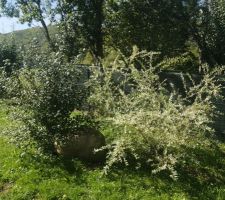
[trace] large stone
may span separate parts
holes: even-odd
[[[95,149],[98,149],[104,146],[105,146],[105,137],[98,131],[92,128],[86,128],[81,131],[78,131],[77,133],[69,135],[62,143],[58,142],[55,142],[54,145],[57,153],[65,157],[69,157],[72,158],[72,157],[81,159],[82,160],[93,162],[99,162],[105,160],[105,151],[94,152]]]

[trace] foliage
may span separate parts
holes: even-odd
[[[223,35],[225,28],[225,23],[224,19],[225,13],[225,0],[215,0],[207,1],[209,0],[202,1],[196,0],[194,1],[188,1],[187,8],[187,15],[189,19],[189,29],[190,35],[198,45],[201,52],[201,58],[202,62],[207,62],[212,68],[216,65],[222,65],[225,63],[224,58],[224,47],[225,41]]]
[[[19,54],[18,51],[17,47],[13,41],[7,43],[1,42],[0,43],[0,98],[4,97],[6,93],[6,83],[8,79],[12,74],[14,72],[19,69],[21,63],[21,59]]]
[[[12,41],[7,39],[8,35],[0,35],[0,97],[7,97],[11,104],[0,103],[0,199],[147,199],[151,197],[157,199],[224,199],[225,166],[224,159],[225,150],[224,143],[215,139],[211,126],[213,117],[217,114],[213,102],[220,98],[221,85],[218,85],[217,75],[224,69],[206,71],[200,83],[195,83],[188,74],[182,77],[186,96],[182,96],[175,91],[167,91],[165,84],[159,80],[158,72],[162,69],[171,69],[197,73],[199,61],[213,67],[225,64],[225,42],[224,38],[225,24],[225,0],[169,0],[151,0],[147,1],[137,0],[19,0],[14,1],[0,0],[0,14],[19,17],[21,22],[39,21],[43,29],[36,28],[22,32],[15,32]],[[43,155],[41,149],[50,150],[56,140],[62,141],[67,136],[87,126],[100,128],[107,138],[108,145],[96,151],[107,150],[107,158],[104,172],[109,175],[100,178],[101,169],[95,166],[87,168],[78,161]],[[85,67],[76,64],[82,56],[86,58],[86,62],[100,65],[90,67],[90,71]],[[111,64],[117,52],[121,52],[126,55],[132,54],[130,58],[121,55]],[[185,81],[187,76],[194,85],[190,88]],[[26,150],[17,148],[21,141],[26,146]],[[175,183],[168,179],[168,172],[173,179],[179,178]],[[91,72],[91,80],[86,82],[89,72]],[[6,114],[9,118],[13,112],[14,120],[7,119]],[[150,175],[150,170],[153,174],[161,172],[159,176]],[[136,47],[132,50],[133,45],[144,51],[138,52]],[[15,141],[16,147],[8,141]],[[128,167],[135,166],[137,171]],[[51,25],[47,26],[48,18]]]
[[[166,70],[175,70],[185,72],[193,73],[197,74],[199,71],[199,65],[198,58],[197,58],[191,53],[184,53],[184,54],[174,57],[170,58],[166,58],[161,61],[157,66],[158,67],[161,69]]]
[[[34,21],[40,22],[44,31],[43,32],[51,50],[55,52],[60,51],[64,53],[68,58],[68,60],[72,59],[81,53],[91,52],[95,62],[99,62],[104,56],[105,52],[112,47],[119,50],[126,55],[131,55],[131,46],[136,45],[142,50],[161,52],[161,58],[175,57],[187,52],[186,45],[190,41],[194,41],[198,46],[202,63],[208,63],[211,67],[224,64],[224,39],[223,35],[225,28],[224,22],[225,4],[224,0],[184,0],[186,1],[174,0],[169,1],[161,0],[144,1],[138,0],[132,0],[128,1],[120,0],[91,0],[87,1],[79,0],[56,0],[50,1],[38,0],[34,1],[30,0],[23,1],[19,0],[13,2],[5,0],[0,0],[1,13],[10,16],[18,16],[22,22],[32,23]],[[52,26],[47,26],[47,19],[56,27],[57,38],[53,36],[50,30]]]
[[[212,0],[209,6],[209,12],[210,12],[209,16],[204,16],[209,18],[208,20],[209,26],[204,32],[208,46],[209,49],[212,53],[215,60],[217,64],[221,65],[225,64],[224,54],[225,50],[225,40],[223,36],[224,35],[225,27],[225,2],[224,0],[220,1],[216,0]],[[207,15],[207,13],[204,13],[204,15]]]
[[[23,23],[28,22],[30,25],[33,21],[37,21],[41,23],[45,36],[50,48],[55,52],[60,49],[63,49],[63,51],[69,60],[78,54],[79,50],[84,48],[88,49],[92,52],[94,57],[98,60],[98,59],[103,57],[103,35],[102,26],[104,17],[103,16],[103,8],[104,0],[78,1],[63,1],[59,0],[49,1],[40,0],[34,1],[31,0],[23,1],[18,0],[9,6],[14,8],[15,14],[19,14],[18,16]],[[46,20],[48,17],[52,23],[57,23],[59,28],[58,33],[58,38],[55,40],[50,34],[47,24]],[[7,10],[8,6],[4,3],[0,6],[4,9],[2,10]],[[0,1],[2,2],[9,2],[7,1]],[[80,49],[77,47],[81,47]]]
[[[40,63],[40,66],[35,68],[22,68],[11,80],[8,87],[9,89],[9,94],[18,102],[21,107],[21,111],[19,117],[21,117],[28,129],[28,138],[31,138],[38,142],[38,145],[42,147],[50,148],[56,138],[61,139],[68,134],[72,134],[75,129],[80,127],[84,120],[85,116],[82,117],[76,116],[71,119],[70,114],[76,109],[80,110],[85,108],[87,92],[86,88],[82,85],[83,74],[82,69],[72,63],[68,64],[63,62],[64,58],[59,55],[51,55],[53,56],[44,62],[46,63]],[[21,135],[26,136],[25,133]],[[42,67],[41,64],[45,64]],[[87,115],[86,119],[88,119]]]
[[[51,17],[52,21],[56,22],[58,27],[58,35],[57,42],[56,46],[63,51],[69,60],[83,51],[87,52],[91,52],[91,53],[96,63],[99,59],[103,57],[103,47],[104,43],[103,38],[103,29],[104,17],[103,8],[105,0],[92,0],[88,1],[76,0],[70,0],[64,1],[56,0],[51,4],[55,5],[53,9],[51,9]]]
[[[9,76],[10,76],[13,71],[19,68],[20,62],[20,60],[17,48],[14,42],[13,41],[8,43],[1,42],[0,45],[0,69],[4,71],[8,77]]]
[[[160,0],[149,1],[133,0],[128,1],[118,0],[116,1],[107,1],[106,10],[106,30],[110,45],[119,48],[123,54],[128,55],[132,54],[131,50],[133,45],[137,45],[141,50],[154,51],[158,51],[162,53],[162,55],[173,56],[178,53],[184,51],[184,46],[185,42],[188,38],[187,24],[185,20],[185,10],[181,1],[177,0],[168,1]]]
[[[0,72],[0,98],[2,98],[4,96],[5,92],[5,84],[6,78],[5,73],[2,69]]]
[[[212,103],[213,98],[219,97],[220,86],[216,85],[214,74],[206,74],[201,83],[194,86],[186,90],[186,97],[182,97],[174,91],[170,95],[160,82],[155,68],[151,66],[152,54],[150,53],[134,51],[132,56],[126,60],[126,64],[120,59],[116,60],[111,68],[105,68],[105,72],[103,76],[98,70],[94,70],[90,84],[93,90],[90,99],[93,108],[93,112],[115,130],[114,135],[114,140],[104,148],[109,150],[107,158],[107,163],[105,168],[106,172],[116,163],[123,163],[126,165],[136,162],[137,167],[142,164],[147,165],[151,168],[152,172],[158,172],[164,170],[170,171],[171,177],[176,178],[177,174],[175,168],[177,164],[182,162],[188,153],[185,149],[190,148],[196,149],[199,146],[207,146],[206,138],[208,134],[213,132],[210,126],[214,111],[214,107]],[[137,70],[135,66],[138,57],[141,58],[146,57],[150,57],[150,66],[146,66],[141,70]]]
[[[20,54],[22,58],[22,66],[24,67],[33,68],[42,67],[51,60],[52,60],[51,50],[48,48],[44,48],[43,44],[41,42],[39,38],[34,37],[32,40],[31,37],[29,43],[25,45],[21,45],[20,52]]]

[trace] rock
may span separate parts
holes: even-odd
[[[72,157],[91,162],[97,162],[104,161],[105,159],[105,155],[106,155],[105,151],[94,152],[95,149],[98,149],[105,145],[105,137],[98,131],[92,128],[86,128],[74,134],[69,135],[63,143],[55,142],[54,145],[57,153],[62,156],[72,158]]]

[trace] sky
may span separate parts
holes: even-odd
[[[31,28],[27,25],[29,24],[23,24],[19,23],[18,19],[16,18],[0,17],[0,33],[7,33],[18,30],[22,30],[24,29]],[[37,23],[33,23],[32,26],[32,27],[37,26],[39,25]]]

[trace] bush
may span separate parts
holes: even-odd
[[[220,86],[216,86],[214,74],[206,74],[201,83],[186,90],[186,97],[182,97],[175,92],[169,93],[160,82],[155,68],[150,64],[141,70],[136,70],[135,65],[138,55],[144,56],[139,53],[127,59],[125,64],[119,59],[115,61],[111,68],[105,68],[104,76],[98,69],[93,70],[93,74],[89,84],[92,86],[92,92],[89,101],[96,116],[101,118],[103,122],[107,124],[108,129],[114,130],[113,135],[113,139],[108,145],[101,149],[108,149],[107,162],[105,169],[106,174],[114,164],[119,163],[130,164],[134,162],[136,166],[149,166],[152,172],[158,172],[164,170],[170,171],[172,177],[177,178],[176,169],[177,164],[185,160],[186,150],[188,147],[193,148],[203,145],[207,145],[207,137],[214,131],[209,127],[214,113],[213,98],[219,97]],[[129,64],[129,70],[125,67]]]
[[[14,72],[20,68],[21,62],[16,45],[12,42],[8,41],[6,43],[0,42],[0,98],[6,97],[6,87],[9,78]]]
[[[5,43],[1,42],[0,45],[0,69],[1,69],[5,72],[7,76],[10,76],[14,70],[18,69],[19,68],[21,63],[20,64],[20,59],[18,53],[16,45],[12,42]]]
[[[48,61],[42,66],[34,68],[24,68],[12,77],[10,85],[8,87],[9,95],[15,98],[21,107],[20,116],[25,124],[28,131],[26,136],[23,132],[21,137],[27,137],[26,140],[33,139],[37,141],[38,145],[44,148],[51,148],[57,138],[62,140],[68,134],[73,134],[75,130],[79,128],[83,125],[86,126],[85,121],[86,120],[88,124],[90,116],[81,114],[79,115],[71,116],[71,114],[75,109],[80,110],[86,109],[85,104],[87,96],[87,90],[82,82],[84,78],[81,74],[85,73],[73,63],[65,64],[62,57],[58,55],[54,55],[49,57]]]

